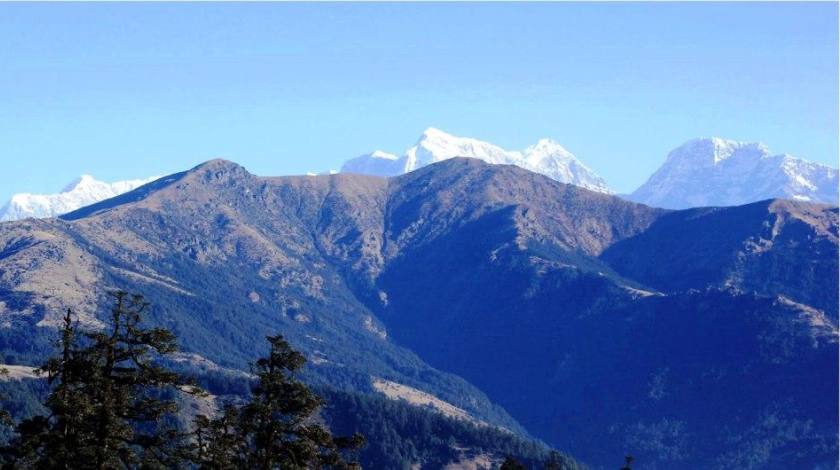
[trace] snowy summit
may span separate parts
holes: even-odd
[[[838,170],[827,166],[784,154],[772,155],[766,146],[760,143],[748,143],[716,138],[702,138],[688,141],[669,153],[664,164],[641,186],[630,195],[628,199],[654,206],[676,209],[703,206],[733,206],[773,198],[781,198],[833,204],[838,204]]]
[[[158,178],[137,179],[108,183],[100,181],[89,175],[82,175],[74,180],[59,193],[55,194],[41,194],[19,193],[14,195],[0,210],[0,221],[17,220],[27,218],[41,218],[58,216],[91,204],[123,194]]]
[[[341,172],[371,174],[381,176],[394,176],[409,172],[430,164],[455,157],[465,157],[476,158],[492,164],[512,164],[547,176],[560,182],[571,184],[602,193],[611,193],[604,180],[584,165],[570,152],[557,143],[549,139],[544,139],[521,151],[506,150],[496,145],[475,139],[455,136],[434,128],[428,128],[422,135],[416,144],[410,148],[401,156],[379,150],[346,161],[342,167]]]

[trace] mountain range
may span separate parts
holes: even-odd
[[[368,174],[379,176],[393,176],[410,172],[427,165],[455,157],[465,157],[476,158],[492,164],[511,164],[545,175],[560,182],[572,184],[599,192],[610,193],[604,180],[580,162],[573,154],[551,139],[543,139],[521,151],[510,151],[489,143],[474,139],[454,136],[435,128],[428,128],[423,133],[417,143],[400,156],[379,150],[346,161],[342,167],[340,172]]]
[[[664,164],[641,186],[632,193],[621,197],[656,207],[679,209],[694,207],[740,205],[765,199],[780,198],[838,204],[838,170],[830,167],[787,155],[772,155],[764,144],[739,142],[717,138],[704,138],[689,141],[669,153]],[[423,132],[418,141],[400,156],[380,150],[345,161],[340,172],[388,177],[404,174],[433,163],[456,157],[476,158],[491,164],[511,164],[542,174],[557,181],[608,194],[612,193],[605,181],[558,143],[550,139],[543,139],[521,151],[511,151],[480,140],[454,136],[433,127]],[[151,178],[104,183],[84,174],[72,182],[59,194],[15,194],[0,211],[0,221],[57,216],[131,190],[156,178]]]
[[[18,220],[31,217],[36,218],[54,217],[102,200],[107,199],[132,190],[157,178],[157,177],[130,180],[107,183],[100,181],[89,175],[82,175],[66,186],[59,194],[39,194],[21,193],[13,195],[9,201],[0,209],[0,221]]]
[[[736,207],[671,210],[654,208],[569,184],[513,165],[486,163],[476,158],[447,158],[392,178],[353,174],[259,178],[233,162],[214,160],[56,218],[0,223],[0,353],[8,365],[33,365],[49,351],[53,326],[65,307],[76,309],[84,326],[96,327],[107,310],[106,289],[120,288],[144,293],[154,305],[149,319],[177,333],[189,368],[242,374],[263,336],[279,331],[310,359],[306,377],[312,384],[366,396],[397,398],[525,438],[534,436],[598,468],[611,468],[619,457],[631,452],[647,468],[837,468],[838,207],[793,200],[764,200]]]
[[[785,154],[773,156],[764,144],[739,142],[717,138],[694,139],[671,151],[663,165],[641,186],[630,195],[629,199],[653,206],[680,209],[692,207],[737,205],[770,198],[780,198],[838,204],[838,170]]]

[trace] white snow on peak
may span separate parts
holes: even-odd
[[[416,145],[408,149],[405,154],[407,158],[405,171],[412,171],[426,165],[455,157],[467,157],[478,158],[492,164],[498,164],[509,163],[507,153],[504,149],[494,145],[474,139],[454,136],[434,128],[428,128],[422,135]]]
[[[81,189],[95,185],[97,182],[93,176],[85,174],[83,174],[71,182],[63,188],[61,192],[63,193],[72,191],[76,189]]]
[[[733,141],[719,138],[703,138],[690,140],[669,153],[664,164],[641,186],[627,198],[653,206],[678,209],[690,207],[739,205],[771,198],[781,198],[837,204],[838,200],[838,170],[830,167],[791,156],[787,154],[773,155],[764,144]]]
[[[334,175],[339,173],[339,171],[338,170],[330,169],[331,170],[320,172],[308,172],[307,171],[306,176],[317,176]]]
[[[399,158],[397,155],[383,151],[379,150],[377,150],[369,154],[371,158],[375,158],[389,160],[396,160]]]
[[[666,160],[669,163],[692,162],[700,166],[716,166],[736,155],[738,156],[751,155],[747,158],[762,158],[770,153],[763,143],[754,143],[742,142],[714,137],[693,139],[683,144],[669,153]]]
[[[610,193],[605,181],[584,165],[570,152],[551,139],[541,139],[535,144],[521,151],[511,151],[490,143],[471,138],[454,136],[436,128],[430,127],[424,131],[415,145],[407,149],[401,157],[380,151],[347,160],[340,171],[347,173],[362,173],[383,176],[394,176],[409,172],[430,164],[456,157],[467,157],[480,159],[491,164],[512,164],[547,176],[560,182],[572,184],[603,193]]]
[[[0,221],[7,221],[28,218],[42,218],[58,216],[97,202],[117,196],[154,180],[159,177],[121,181],[110,183],[100,181],[89,175],[82,175],[66,185],[60,193],[52,194],[40,194],[20,193],[13,195],[9,201],[0,209]]]

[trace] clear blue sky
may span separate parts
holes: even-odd
[[[0,4],[0,200],[20,191],[54,192],[83,171],[106,181],[174,172],[218,156],[231,159],[262,175],[292,174],[336,168],[346,158],[379,148],[401,153],[429,126],[519,149],[543,137],[557,139],[622,193],[633,189],[661,164],[668,150],[695,136],[716,136],[767,143],[774,150],[838,166],[838,12],[836,3],[456,4],[254,4],[232,3],[166,4]]]

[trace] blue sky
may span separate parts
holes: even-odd
[[[216,156],[235,160],[260,175],[296,174],[339,167],[344,159],[379,148],[399,153],[414,143],[425,127],[434,126],[454,134],[480,138],[508,148],[522,148],[545,136],[559,141],[621,192],[631,191],[661,164],[668,150],[695,136],[714,136],[764,142],[775,150],[838,166],[838,15],[836,3],[454,4],[280,4],[276,3],[120,4],[0,4],[0,199],[18,191],[54,192],[78,174],[89,173],[107,181],[179,171]]]

